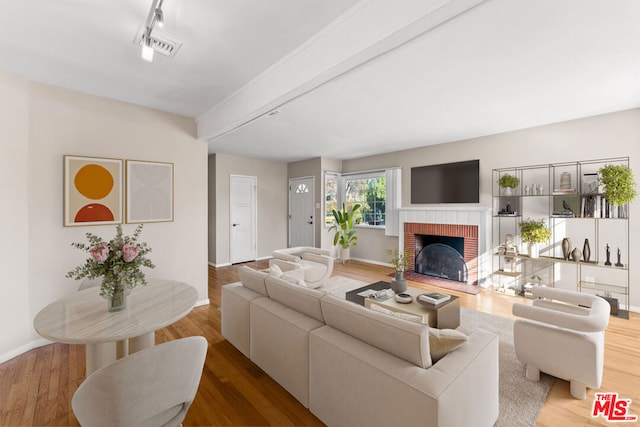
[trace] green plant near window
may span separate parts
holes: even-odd
[[[356,203],[347,210],[343,202],[341,210],[332,209],[332,213],[334,217],[333,224],[329,229],[329,231],[336,231],[333,244],[335,245],[339,244],[343,248],[348,248],[357,244],[357,239],[356,232],[354,228],[356,224],[355,218],[355,214],[361,205]]]
[[[604,188],[604,197],[611,203],[618,206],[622,206],[632,201],[637,196],[636,185],[631,171],[628,167],[621,165],[605,165],[598,170],[600,181]]]
[[[387,252],[391,257],[390,262],[393,265],[396,272],[403,272],[408,265],[408,260],[405,256],[404,252],[397,249],[388,249]]]
[[[524,242],[533,243],[541,243],[549,241],[551,238],[552,234],[550,229],[546,227],[544,219],[538,220],[527,219],[519,224],[520,227],[521,237]]]
[[[517,177],[509,174],[504,174],[499,178],[498,183],[501,188],[513,188],[517,187],[520,181],[521,180]]]

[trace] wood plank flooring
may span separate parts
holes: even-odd
[[[238,281],[237,266],[209,269],[209,291],[210,305],[196,308],[182,320],[156,333],[156,342],[163,342],[185,336],[200,335],[207,337],[209,347],[201,382],[197,396],[183,424],[205,426],[319,426],[324,425],[273,380],[226,341],[220,335],[220,285]],[[25,353],[0,365],[0,426],[78,426],[71,408],[71,397],[84,378],[84,346],[52,344]],[[640,357],[640,315],[631,312],[631,320],[612,318],[606,336],[604,380],[601,392],[618,392],[621,398],[632,399],[630,413],[640,415],[640,372],[637,368]],[[591,409],[595,392],[590,389],[586,401],[571,399],[568,382],[557,380],[551,390],[536,424],[541,427],[608,425],[604,418],[591,418]],[[528,301],[520,298],[496,294],[487,289],[476,296],[452,292],[461,297],[461,306],[505,317],[511,317],[511,305],[515,300]],[[391,268],[354,261],[336,265],[334,274],[369,282],[389,279]],[[261,269],[267,266],[266,260],[247,264]],[[412,286],[433,289],[427,285],[411,282]]]

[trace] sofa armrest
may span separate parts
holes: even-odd
[[[424,369],[328,326],[312,331],[310,338],[310,410],[327,425],[391,425],[414,426],[434,425],[451,426],[491,426],[497,420],[499,408],[498,379],[498,335],[478,330],[469,335],[467,342],[456,350],[448,354],[430,368]]]

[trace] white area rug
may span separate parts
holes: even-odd
[[[461,325],[458,329],[467,334],[476,329],[483,329],[499,334],[500,338],[499,345],[499,398],[500,412],[498,421],[496,425],[502,427],[522,427],[535,426],[538,415],[543,405],[547,395],[555,379],[543,373],[539,382],[531,382],[526,379],[524,366],[517,360],[513,344],[513,320],[473,310],[461,308]]]
[[[503,427],[522,427],[535,426],[538,415],[555,378],[542,373],[540,382],[533,382],[526,380],[524,367],[516,358],[513,343],[513,320],[477,311],[461,308],[461,325],[459,330],[467,334],[477,329],[483,329],[500,335],[499,346],[499,400],[500,414],[496,426]],[[365,282],[340,276],[334,276],[320,288],[330,294],[340,298],[345,298],[345,292],[367,285]]]

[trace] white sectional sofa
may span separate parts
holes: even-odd
[[[438,360],[431,360],[429,327],[374,311],[326,293],[322,288],[312,289],[301,286],[298,278],[271,276],[266,272],[240,267],[241,282],[222,286],[222,332],[224,337],[280,384],[324,423],[333,426],[493,426],[498,418],[498,336],[484,331],[477,331],[468,336],[467,341]]]

